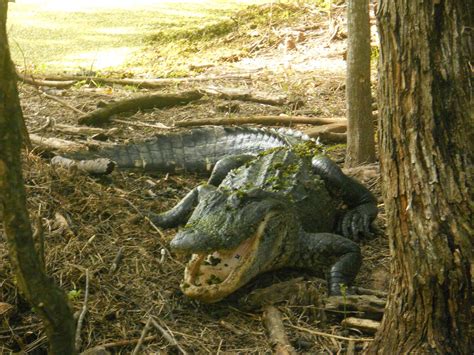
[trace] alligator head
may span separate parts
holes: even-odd
[[[288,237],[298,235],[298,223],[293,210],[287,200],[276,194],[258,189],[251,190],[246,193],[216,189],[202,197],[185,227],[172,240],[171,247],[174,251],[193,254],[186,268],[181,290],[188,296],[208,303],[218,301],[232,293],[260,273],[281,267],[286,263],[293,249]]]

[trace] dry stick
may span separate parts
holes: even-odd
[[[72,110],[77,113],[78,113],[82,115],[86,114],[86,113],[76,108],[63,100],[60,99],[54,96],[48,94],[44,92],[40,91],[42,95],[43,96],[54,101],[59,103],[64,106]]]
[[[222,99],[235,100],[246,101],[260,103],[270,105],[283,105],[288,103],[287,96],[281,96],[273,98],[271,97],[256,94],[249,90],[238,89],[234,88],[229,88],[217,87],[211,86],[213,87],[202,88],[198,90],[210,96],[215,96]]]
[[[268,332],[271,342],[274,346],[276,355],[277,354],[283,355],[288,354],[296,354],[295,350],[290,343],[285,333],[280,311],[274,306],[269,305],[264,307],[263,317],[263,321],[266,328]]]
[[[89,286],[89,271],[87,268],[85,271],[86,277],[86,281],[84,299],[83,307],[78,319],[75,337],[75,345],[76,351],[80,351],[82,341],[81,340],[81,331],[83,323],[86,313],[88,309]]]
[[[61,88],[68,88],[75,84],[76,82],[75,80],[65,81],[61,81],[41,80],[37,79],[31,76],[27,76],[19,73],[17,73],[18,79],[25,83],[38,87],[43,86]]]
[[[30,134],[30,138],[31,142],[38,146],[45,149],[54,150],[69,151],[67,152],[82,150],[87,150],[87,146],[75,142],[57,138],[47,138],[34,134]]]
[[[160,123],[154,124],[150,124],[142,122],[135,122],[118,119],[111,119],[112,123],[113,122],[121,123],[133,126],[138,126],[155,128],[162,129],[171,129],[173,128]]]
[[[132,79],[106,78],[86,76],[65,76],[45,75],[46,78],[60,81],[68,80],[92,82],[96,83],[107,84],[129,85],[144,88],[157,88],[172,84],[192,82],[197,82],[219,80],[230,80],[251,79],[251,74],[226,74],[228,75],[205,76],[174,78],[141,79]]]
[[[52,118],[47,117],[46,120],[45,124],[36,129],[30,129],[29,131],[30,135],[32,133],[38,133],[44,130],[50,126],[53,122],[54,121],[50,119]]]
[[[109,270],[109,274],[113,274],[117,270],[120,263],[123,257],[123,252],[124,248],[122,245],[119,250],[115,258],[114,259],[112,264]]]
[[[81,124],[90,125],[98,125],[107,123],[112,115],[129,111],[135,111],[140,109],[161,108],[187,104],[188,103],[199,99],[204,95],[196,91],[187,91],[175,94],[159,94],[145,95],[127,99],[112,103],[88,113],[79,118],[78,122]]]
[[[345,327],[351,328],[355,328],[366,332],[368,333],[375,334],[380,327],[380,322],[369,319],[358,318],[354,317],[348,317],[343,320],[342,320],[341,324]]]
[[[347,125],[347,121],[345,119],[333,118],[323,118],[300,116],[252,116],[250,117],[220,118],[216,118],[193,120],[180,121],[175,123],[175,126],[179,127],[183,127],[207,125],[228,125],[251,124],[276,125],[308,124],[315,125],[322,125],[338,123]]]
[[[316,331],[314,330],[301,327],[293,325],[288,325],[292,328],[306,332],[312,334],[331,338],[350,341],[361,342],[373,341],[373,338],[352,338],[340,336],[323,332]]]
[[[132,353],[132,355],[136,355],[139,354],[140,349],[148,332],[151,325],[152,319],[150,315],[149,317],[146,324],[136,345]]]
[[[187,355],[187,352],[181,347],[172,334],[163,328],[155,319],[151,318],[152,323],[155,327],[172,346],[176,346],[180,352],[184,355]]]
[[[110,348],[126,346],[135,344],[139,342],[140,340],[138,337],[137,339],[123,340],[102,344],[98,346],[105,348]],[[154,336],[150,336],[143,339],[142,344],[146,342],[149,342],[157,339],[157,335],[152,335]]]

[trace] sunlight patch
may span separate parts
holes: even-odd
[[[86,63],[88,67],[95,69],[102,69],[110,67],[123,65],[138,48],[134,47],[123,47],[119,48],[114,48],[105,50],[84,52],[80,53],[74,53],[65,58],[65,60],[60,62],[58,61],[50,62],[53,64],[69,67],[77,67]]]

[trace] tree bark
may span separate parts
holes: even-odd
[[[371,52],[370,45],[369,8],[369,0],[348,0],[347,10],[348,30],[347,71],[346,85],[347,115],[348,121],[346,167],[352,167],[363,164],[370,163],[375,161],[375,151],[374,128],[372,115],[370,77],[370,56]]]
[[[392,259],[391,272],[393,276],[385,315],[379,332],[369,351],[387,354],[410,353],[467,354],[472,352],[469,330],[471,319],[472,292],[471,269],[474,206],[472,202],[473,180],[472,174],[474,139],[471,101],[472,90],[469,61],[472,56],[472,29],[473,9],[471,3],[463,0],[435,1],[380,0],[378,13],[381,53],[379,67],[380,150],[385,206]]]
[[[34,246],[31,227],[27,210],[25,193],[21,170],[21,162],[20,151],[22,142],[21,137],[21,122],[22,116],[16,84],[16,77],[11,60],[7,41],[6,28],[7,0],[0,0],[0,212],[3,219],[3,229],[6,236],[11,261],[18,287],[44,322],[50,343],[50,354],[74,354],[74,324],[72,314],[63,291],[56,286],[44,272]]]

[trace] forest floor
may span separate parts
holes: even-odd
[[[350,313],[326,313],[321,311],[324,288],[317,277],[305,271],[285,270],[262,275],[228,298],[215,304],[204,304],[185,298],[179,288],[187,258],[170,253],[168,245],[176,230],[160,230],[141,217],[137,210],[165,211],[171,207],[193,187],[206,180],[205,176],[188,174],[164,175],[115,170],[110,176],[96,177],[49,166],[50,152],[35,148],[25,156],[24,173],[28,196],[28,207],[33,221],[42,227],[44,235],[46,270],[66,292],[75,312],[80,312],[83,306],[87,271],[90,275],[88,309],[81,335],[83,350],[101,345],[111,352],[125,354],[133,350],[150,316],[174,337],[179,347],[172,344],[154,329],[150,330],[140,353],[179,353],[182,349],[189,353],[270,353],[272,345],[262,324],[262,310],[243,306],[244,296],[257,289],[299,277],[313,286],[314,296],[298,295],[277,305],[282,314],[287,335],[292,345],[301,353],[344,353],[363,350],[372,334],[341,326],[341,319]],[[234,19],[245,19],[237,29],[224,20],[212,24],[210,30],[198,29],[199,41],[207,34],[218,32],[199,44],[204,54],[196,46],[181,53],[186,59],[177,67],[165,63],[165,69],[156,67],[141,77],[167,72],[171,78],[180,73],[202,77],[233,75],[232,79],[200,81],[177,81],[158,90],[170,93],[210,87],[244,89],[274,97],[285,96],[290,101],[304,104],[268,105],[245,101],[229,100],[208,96],[184,106],[119,114],[104,127],[99,139],[120,143],[171,131],[160,126],[173,127],[179,122],[192,119],[245,117],[263,115],[286,117],[294,116],[339,118],[345,116],[344,7],[334,7],[330,12],[315,5],[275,5],[257,5],[234,14]],[[20,83],[20,96],[28,129],[38,135],[88,144],[95,140],[88,134],[66,133],[58,128],[61,124],[76,125],[80,113],[94,110],[98,104],[156,92],[139,86],[99,85],[93,81],[80,81],[66,89],[38,87]],[[39,319],[16,289],[9,265],[4,263],[0,273],[0,352],[21,351],[33,354],[46,354],[46,339]],[[385,222],[378,175],[368,175],[361,179],[379,198],[381,213],[375,223],[375,236],[361,242],[364,264],[355,284],[370,289],[387,291],[389,254],[384,228]],[[135,70],[117,69],[93,73],[104,76],[139,77]],[[169,44],[178,41],[182,47],[193,38],[193,30],[168,38]],[[344,143],[332,149],[332,158],[340,164],[344,158]],[[4,237],[0,234],[0,260],[8,259]],[[19,69],[39,77],[41,73],[27,66]],[[295,130],[308,131],[313,127],[306,125],[291,125]],[[118,255],[122,256],[116,270],[110,270]],[[163,38],[156,38],[157,49],[164,45]],[[238,113],[225,112],[231,107],[238,107]],[[213,46],[219,50],[219,55],[210,55]],[[229,51],[223,50],[230,42]]]

